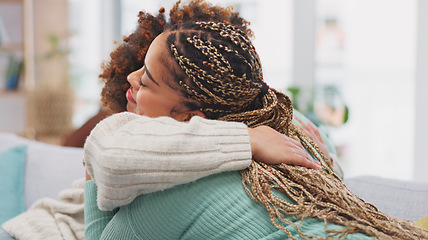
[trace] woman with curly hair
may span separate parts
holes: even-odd
[[[126,111],[127,101],[125,97],[125,92],[129,89],[130,85],[127,79],[128,74],[140,68],[144,63],[144,59],[150,44],[153,40],[169,26],[195,20],[206,21],[217,21],[231,24],[246,32],[251,37],[252,33],[248,27],[249,23],[230,8],[223,8],[219,6],[213,6],[206,2],[199,0],[190,2],[187,6],[180,7],[180,1],[178,1],[170,11],[169,19],[168,23],[165,19],[164,13],[165,9],[161,8],[158,15],[156,16],[140,11],[137,28],[133,33],[123,39],[123,42],[119,45],[117,49],[110,54],[111,58],[110,62],[103,64],[103,73],[99,76],[105,83],[104,87],[101,94],[103,105],[108,108],[111,112],[119,112]]]
[[[267,86],[264,81],[259,58],[243,27],[231,21],[234,15],[219,20],[210,18],[216,15],[205,6],[195,11],[185,7],[175,15],[172,9],[171,24],[167,24],[161,14],[157,18],[140,12],[140,27],[112,55],[112,60],[102,75],[107,81],[102,101],[115,111],[130,111],[114,115],[101,122],[92,132],[85,145],[85,159],[88,172],[93,180],[87,181],[85,192],[86,239],[282,239],[286,238],[321,239],[333,238],[366,239],[373,237],[384,239],[420,239],[428,237],[426,232],[406,222],[387,216],[349,191],[332,168],[331,159],[293,121],[293,109],[290,99],[285,95]],[[323,171],[287,164],[267,164],[254,159],[240,172],[216,166],[219,148],[198,143],[201,138],[213,138],[212,133],[193,132],[188,129],[192,124],[211,125],[220,122],[206,119],[212,119],[237,123],[229,128],[220,128],[216,136],[223,139],[213,142],[228,146],[219,147],[222,154],[231,155],[229,162],[245,161],[246,157],[238,153],[248,152],[248,143],[243,136],[248,129],[238,123],[252,128],[267,126],[297,141],[322,165]],[[183,169],[171,169],[161,161],[172,152],[175,156]],[[199,158],[203,166],[187,166],[186,158]],[[173,137],[179,138],[173,147],[164,142]],[[206,13],[207,20],[191,13]],[[201,146],[189,152],[188,145]],[[196,135],[193,141],[184,135]],[[188,178],[175,178],[184,173]],[[125,76],[129,84],[122,82]],[[141,141],[138,137],[150,138]],[[144,129],[152,130],[149,134]],[[159,169],[170,169],[164,172]]]

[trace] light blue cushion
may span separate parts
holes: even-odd
[[[0,225],[9,219],[25,211],[24,184],[24,175],[26,159],[27,145],[20,145],[0,153],[0,221]]]

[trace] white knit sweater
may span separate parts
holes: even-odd
[[[84,159],[88,171],[98,188],[97,197],[98,205],[101,210],[111,210],[119,206],[125,205],[133,201],[137,195],[170,188],[176,185],[190,182],[209,175],[221,172],[244,169],[251,164],[251,147],[247,127],[241,123],[214,121],[196,117],[185,123],[167,117],[151,118],[129,113],[118,113],[104,120],[95,127],[86,141]]]

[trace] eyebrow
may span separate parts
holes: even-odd
[[[145,66],[145,70],[150,80],[154,82],[157,86],[159,86],[158,82],[154,80],[148,69],[146,65]]]

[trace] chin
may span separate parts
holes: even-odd
[[[135,107],[134,107],[130,105],[132,104],[128,103],[126,108],[127,110],[127,112],[135,113]]]

